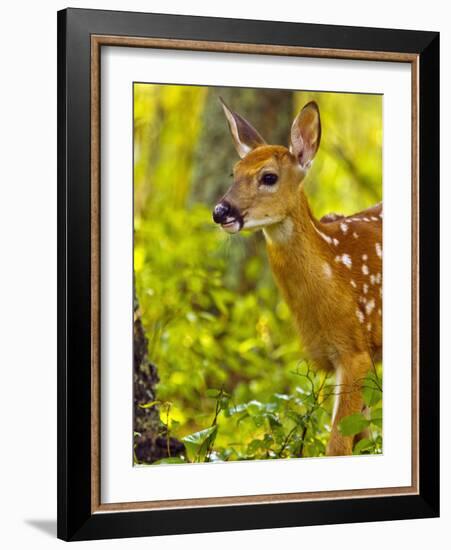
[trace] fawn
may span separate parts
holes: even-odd
[[[329,456],[352,454],[354,438],[340,434],[338,427],[340,419],[363,410],[362,383],[374,360],[380,359],[382,351],[382,203],[351,216],[330,214],[319,220],[314,217],[305,194],[303,181],[320,145],[321,125],[318,105],[313,101],[305,105],[292,123],[290,147],[267,145],[259,133],[243,117],[232,111],[221,100],[235,147],[241,159],[233,169],[234,183],[214,208],[213,219],[226,231],[233,234],[243,230],[263,229],[270,265],[278,286],[292,313],[304,347],[316,368],[336,372],[336,386],[332,428],[326,451]]]

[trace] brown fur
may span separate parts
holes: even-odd
[[[337,375],[336,410],[327,451],[328,455],[352,454],[353,438],[342,436],[337,427],[341,419],[362,410],[363,404],[361,388],[363,379],[371,367],[373,359],[382,356],[382,264],[381,253],[382,239],[382,204],[350,216],[330,215],[320,222],[312,215],[302,183],[306,170],[300,167],[299,158],[306,159],[308,169],[310,158],[295,149],[293,154],[286,147],[262,145],[252,150],[236,165],[234,172],[235,182],[225,197],[243,216],[245,228],[262,227],[266,238],[269,261],[278,286],[291,310],[304,347],[318,368],[335,371]],[[307,153],[315,156],[321,131],[314,126],[316,116],[319,129],[319,112],[316,106],[314,111],[300,121],[303,126],[306,119],[309,125],[298,128],[298,144],[310,143]],[[265,188],[260,182],[261,174],[269,170],[278,176],[277,188]]]

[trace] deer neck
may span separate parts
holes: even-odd
[[[282,256],[281,259],[287,260],[293,257],[294,252],[303,256],[310,256],[313,251],[322,254],[324,253],[324,246],[328,240],[332,244],[332,238],[327,235],[324,231],[321,223],[316,220],[312,213],[306,196],[301,185],[297,192],[296,199],[292,207],[285,218],[280,222],[267,227],[263,230],[269,252]]]
[[[271,268],[289,306],[295,311],[306,306],[310,302],[318,299],[318,295],[328,291],[329,279],[332,274],[333,250],[332,252],[333,240],[325,231],[322,224],[314,218],[301,185],[293,206],[285,220],[264,229],[264,231]]]

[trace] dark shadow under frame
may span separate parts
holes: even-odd
[[[178,16],[70,9],[58,13],[58,537],[72,540],[289,526],[438,516],[439,447],[438,442],[438,169],[439,109],[438,105],[439,37],[437,33]],[[419,383],[413,385],[413,441],[415,446],[412,487],[402,489],[346,491],[308,495],[265,495],[261,497],[235,497],[176,503],[127,503],[102,506],[99,495],[99,401],[98,397],[99,337],[99,171],[98,154],[100,149],[98,115],[100,66],[99,61],[100,46],[107,45],[157,47],[320,57],[401,61],[412,63],[413,117],[412,149],[413,187],[413,302],[414,374]]]

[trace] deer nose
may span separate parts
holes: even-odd
[[[213,219],[215,223],[221,223],[225,221],[231,210],[231,207],[229,203],[225,202],[219,202],[215,207],[213,211]]]

